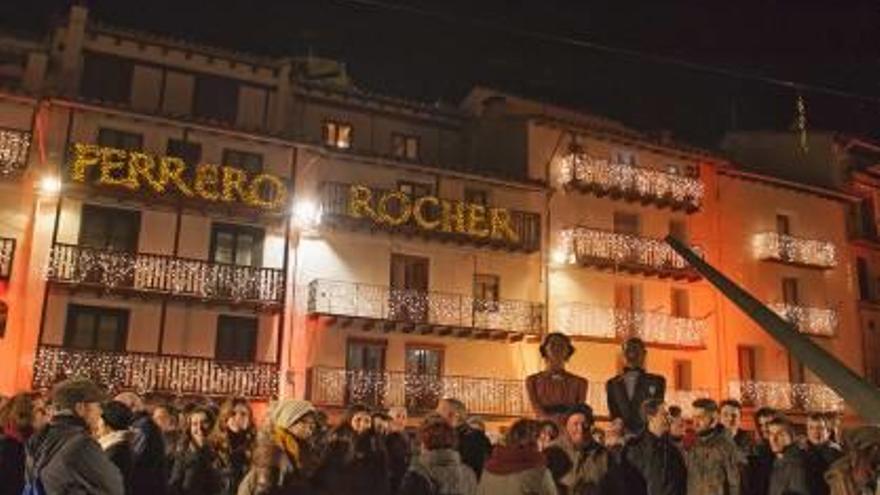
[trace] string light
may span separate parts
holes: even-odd
[[[753,246],[756,257],[763,260],[776,260],[788,263],[813,266],[824,268],[830,268],[837,265],[836,250],[833,243],[819,240],[804,239],[774,232],[765,232],[756,234],[753,240]]]
[[[807,307],[781,303],[772,303],[767,306],[788,321],[795,325],[800,332],[817,335],[829,336],[833,336],[838,323],[838,312],[832,309]]]
[[[669,199],[693,209],[699,208],[704,194],[704,185],[698,179],[622,163],[613,163],[607,159],[593,157],[579,148],[575,147],[560,161],[560,178],[563,185],[571,185],[594,186],[604,193],[616,191],[635,194],[643,198],[651,198],[659,201]]]
[[[12,263],[15,247],[15,240],[11,238],[0,237],[0,279],[11,276]]]
[[[27,157],[32,135],[28,132],[6,129],[0,129],[0,177],[6,177],[20,173],[26,168]]]
[[[582,227],[563,229],[560,234],[560,252],[559,259],[567,259],[569,263],[591,264],[597,261],[609,262],[615,265],[644,269],[654,269],[683,271],[689,269],[689,265],[663,240]],[[694,251],[700,254],[699,248],[693,247]]]
[[[47,389],[60,380],[71,377],[84,377],[92,379],[113,393],[123,390],[134,390],[141,394],[151,393],[196,394],[229,396],[233,395],[254,398],[271,398],[277,395],[279,374],[277,363],[233,363],[195,357],[158,355],[132,352],[116,352],[72,349],[45,345],[40,345],[34,367],[34,386],[38,389]]]
[[[637,336],[649,343],[664,344],[688,347],[703,347],[707,324],[703,319],[676,317],[658,312],[636,311],[618,308],[594,306],[578,303],[568,303],[560,306],[557,315],[557,330],[570,335],[606,339],[622,340],[632,336]]]
[[[843,399],[830,388],[822,384],[755,381],[730,381],[729,386],[729,393],[731,397],[750,404],[773,407],[782,410],[800,409],[810,411],[838,411],[843,409],[844,403]]]
[[[510,300],[482,300],[466,295],[439,292],[398,289],[382,286],[340,281],[317,279],[310,282],[308,308],[311,313],[316,313],[428,324],[442,326],[498,330],[502,330],[515,333],[532,334],[540,333],[543,328],[543,305],[526,301]]]

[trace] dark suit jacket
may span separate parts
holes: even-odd
[[[666,384],[665,378],[659,375],[643,372],[638,376],[632,399],[628,398],[623,374],[619,374],[606,382],[607,403],[611,419],[621,418],[624,422],[627,431],[634,433],[640,433],[645,426],[641,415],[641,405],[645,400],[653,398],[664,400]]]

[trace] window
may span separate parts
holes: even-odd
[[[215,359],[224,361],[251,362],[255,361],[258,322],[257,318],[225,315],[219,315],[217,322],[217,331],[215,347]]]
[[[677,220],[671,220],[669,223],[669,235],[678,240],[687,244],[688,238],[687,225],[685,221]]]
[[[230,124],[236,123],[238,104],[239,86],[235,81],[219,77],[204,75],[198,75],[196,80],[193,109],[193,115],[200,118],[210,119]]]
[[[464,199],[465,203],[472,204],[476,204],[484,206],[488,206],[488,191],[484,190],[484,189],[466,188],[464,192]]]
[[[64,342],[65,347],[79,349],[109,351],[125,351],[128,329],[129,311],[125,309],[72,304],[68,306]]]
[[[182,159],[190,169],[194,168],[201,161],[202,149],[201,144],[199,143],[176,139],[169,139],[167,145],[167,149],[166,153],[168,156],[175,157]]]
[[[350,124],[333,121],[326,121],[323,123],[322,134],[324,144],[331,147],[343,149],[349,149],[352,145],[352,127]]]
[[[857,274],[860,300],[866,301],[871,299],[871,291],[870,282],[871,284],[867,260],[862,257],[857,257]]]
[[[130,103],[133,72],[133,62],[116,57],[91,53],[85,53],[80,90],[81,96],[109,102],[125,104]]]
[[[782,214],[776,214],[776,233],[783,235],[790,235],[790,216]]]
[[[389,319],[413,322],[425,322],[428,318],[428,312],[429,262],[428,258],[399,254],[391,254],[390,283]]]
[[[407,160],[411,160],[414,161],[419,159],[419,148],[420,142],[419,138],[414,136],[396,133],[392,133],[392,152],[393,156]]]
[[[346,360],[346,404],[362,403],[374,406],[381,406],[384,401],[384,379],[386,343],[382,341],[352,340],[347,341]]]
[[[398,190],[407,194],[412,198],[418,198],[431,195],[433,191],[432,185],[415,182],[403,181],[398,181]]]
[[[6,302],[0,300],[0,338],[5,337],[5,331],[8,318],[9,308]]]
[[[212,227],[211,255],[209,260],[212,262],[245,266],[261,266],[264,231],[260,228],[238,225],[214,223]]]
[[[251,175],[256,175],[263,172],[263,157],[261,154],[242,151],[231,149],[224,149],[223,153],[222,164],[235,167],[244,170]]]
[[[614,212],[614,232],[626,234],[638,235],[640,231],[640,223],[638,214],[619,212]]]
[[[612,155],[612,159],[613,163],[633,166],[637,165],[636,157],[635,153],[629,150],[615,150]]]
[[[782,294],[784,303],[792,305],[798,305],[799,301],[798,280],[795,278],[786,277],[782,279]]]
[[[99,145],[123,150],[134,151],[141,151],[143,147],[143,137],[141,134],[128,132],[110,128],[99,128],[97,141]]]
[[[615,327],[615,333],[618,338],[625,338],[637,335],[640,328],[638,322],[643,319],[637,318],[636,314],[642,311],[643,304],[642,289],[641,285],[624,283],[619,283],[614,285],[614,299],[615,317],[613,320]]]
[[[497,312],[500,292],[500,279],[498,275],[479,274],[475,274],[473,286],[474,310],[484,312]]]
[[[671,314],[673,317],[684,318],[690,318],[689,295],[687,289],[678,288],[671,288]]]
[[[442,386],[443,349],[438,347],[418,346],[407,345],[405,352],[405,363],[406,381],[415,384],[406,388],[406,404],[409,409],[420,411],[431,410],[435,409],[440,398]]]
[[[674,360],[674,385],[675,390],[688,391],[692,390],[692,363],[688,360]]]
[[[757,380],[756,358],[756,349],[751,346],[738,346],[737,349],[739,381],[753,381]]]
[[[135,210],[120,209],[88,204],[84,204],[82,209],[79,236],[79,245],[99,249],[129,252],[136,252],[140,228],[140,212]]]

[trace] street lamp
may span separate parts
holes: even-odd
[[[38,184],[38,191],[43,194],[47,196],[53,196],[57,195],[60,191],[62,186],[61,181],[57,176],[48,175],[41,178]]]

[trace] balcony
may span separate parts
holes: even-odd
[[[7,280],[11,275],[12,268],[16,244],[16,240],[11,238],[0,237],[0,280]]]
[[[845,402],[830,388],[823,384],[755,381],[730,381],[729,386],[729,395],[747,405],[756,407],[767,406],[782,410],[805,411],[835,411],[842,410]]]
[[[280,309],[283,302],[284,286],[284,272],[279,269],[231,265],[163,255],[105,250],[69,244],[56,244],[51,253],[47,279],[54,283],[74,287],[85,287],[120,293],[134,293],[235,305],[241,305],[274,310]]]
[[[413,332],[446,336],[519,340],[528,335],[539,335],[543,329],[543,305],[526,301],[506,300],[493,301],[476,299],[471,296],[439,292],[396,289],[385,286],[318,279],[309,284],[308,313],[314,317],[326,317],[333,324],[345,327],[357,324],[364,330],[368,331],[378,327],[385,331]]]
[[[834,336],[838,323],[838,314],[836,310],[832,309],[807,307],[782,303],[772,303],[767,306],[795,326],[802,333],[810,335],[830,337]]]
[[[34,389],[48,389],[59,380],[73,376],[88,377],[112,391],[132,390],[141,394],[154,393],[181,395],[242,396],[254,399],[269,399],[277,396],[279,373],[276,363],[243,363],[221,362],[206,358],[131,352],[110,352],[72,349],[48,345],[40,345],[36,357],[33,381]]]
[[[652,204],[660,208],[668,208],[674,211],[681,210],[690,213],[699,210],[704,194],[704,185],[699,179],[621,163],[613,163],[606,159],[598,159],[576,150],[563,159],[560,172],[564,186],[572,188],[600,197],[608,196],[614,199],[622,199],[629,202],[639,202],[643,204]]]
[[[425,205],[424,216],[430,216],[432,220],[419,222],[415,215],[405,215],[406,220],[401,223],[393,222],[378,222],[367,216],[356,217],[351,215],[350,208],[352,184],[325,182],[322,186],[322,222],[327,224],[355,229],[359,228],[374,231],[378,229],[406,236],[418,236],[426,239],[472,245],[494,249],[532,253],[541,249],[541,214],[512,210],[507,210],[508,225],[515,238],[514,240],[490,235],[478,236],[470,235],[458,228],[449,228],[445,230],[440,226],[441,208],[433,201]],[[372,210],[377,211],[380,196],[391,191],[378,189],[370,189],[373,193],[367,202]],[[400,213],[399,204],[389,205],[396,215]],[[483,217],[482,223],[493,223]],[[438,224],[429,229],[425,226],[429,224]],[[411,198],[414,204],[420,198]]]
[[[600,341],[618,342],[634,336],[639,337],[647,343],[662,347],[681,349],[693,348],[698,349],[706,347],[704,340],[707,329],[707,323],[705,319],[678,317],[658,312],[638,311],[609,307],[594,306],[577,303],[569,303],[561,306],[558,311],[557,322],[557,330],[571,336]]]
[[[27,161],[31,138],[31,133],[12,129],[4,129],[0,128],[0,178],[4,178],[17,176],[24,172],[27,166]]]
[[[753,241],[755,255],[758,259],[778,262],[812,268],[827,269],[835,267],[837,263],[836,250],[834,244],[826,241],[797,238],[792,236],[773,232],[764,232],[755,235]]]
[[[677,280],[695,281],[701,279],[700,275],[663,240],[584,227],[575,227],[561,231],[560,261],[595,268]]]
[[[445,397],[453,397],[463,401],[471,414],[498,416],[529,416],[533,414],[523,380],[465,376],[412,374],[399,371],[371,371],[326,367],[314,367],[308,370],[306,398],[319,407],[343,408],[355,403],[364,403],[382,407],[405,406],[410,412],[417,414],[432,410],[436,407],[438,400]],[[604,381],[589,380],[587,402],[598,416],[608,417],[607,401]],[[694,399],[708,396],[708,392],[702,390],[676,391],[667,391],[666,403],[679,405],[688,412]]]

